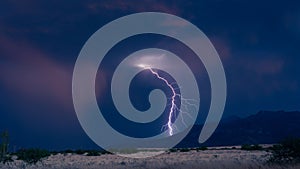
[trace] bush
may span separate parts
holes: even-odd
[[[174,153],[172,152],[177,152],[179,150],[176,148],[173,148],[169,149],[169,152]]]
[[[300,161],[300,138],[289,138],[287,139],[282,141],[280,144],[274,145],[270,148],[272,152],[272,156],[269,161],[275,163],[299,163]]]
[[[73,154],[75,152],[73,150],[69,149],[65,150],[61,153],[66,154]]]
[[[7,162],[13,161],[8,153],[9,137],[9,135],[8,131],[3,131],[2,133],[1,131],[0,137],[1,135],[0,151],[0,162],[6,163]]]
[[[262,146],[258,145],[252,145],[246,144],[241,146],[241,150],[245,150],[249,151],[254,150],[262,150],[263,149]]]
[[[77,150],[75,150],[74,153],[80,155],[84,154],[85,152],[86,154],[86,151],[79,149]]]
[[[13,162],[13,160],[11,156],[9,155],[7,155],[3,157],[0,159],[0,162],[4,163],[4,164],[8,162]]]
[[[88,150],[87,152],[87,156],[100,156],[100,152],[96,150]]]
[[[1,161],[5,161],[7,160],[8,152],[9,139],[9,135],[8,131],[4,131],[0,134],[1,136],[0,151],[0,163]]]
[[[61,152],[57,151],[51,151],[50,154],[55,155],[59,154]]]
[[[17,151],[16,154],[19,160],[22,160],[29,163],[36,163],[42,159],[43,158],[47,157],[51,155],[47,150],[37,149],[21,149]]]
[[[186,148],[181,148],[180,147],[179,152],[188,152],[192,149]]]
[[[208,150],[208,148],[203,146],[201,147],[196,148],[197,151],[201,151]]]

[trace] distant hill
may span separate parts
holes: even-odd
[[[181,141],[177,147],[187,147],[210,146],[228,146],[232,145],[253,144],[266,144],[277,143],[283,139],[289,137],[300,137],[300,112],[298,111],[287,112],[283,111],[261,111],[256,114],[245,118],[232,117],[223,119],[214,133],[209,140],[208,140],[203,144],[200,145],[197,141],[201,130],[203,125],[196,125],[192,128],[190,132],[183,141]]]

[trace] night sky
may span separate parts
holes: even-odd
[[[261,110],[300,110],[300,59],[299,55],[300,39],[300,2],[296,1],[218,0],[201,1],[197,0],[187,1],[160,1],[156,0],[126,1],[119,0],[105,1],[46,1],[30,0],[26,1],[8,0],[1,0],[0,5],[0,130],[8,130],[10,134],[11,148],[32,147],[38,147],[50,149],[85,148],[93,148],[97,147],[88,137],[80,126],[73,107],[72,96],[72,74],[75,63],[82,46],[93,33],[106,24],[113,20],[126,15],[141,12],[162,12],[176,15],[190,21],[205,33],[215,47],[223,63],[227,80],[227,100],[223,117],[237,116],[244,117],[256,113]],[[115,60],[136,50],[149,47],[159,47],[176,51],[184,55],[188,55],[189,51],[181,44],[165,37],[153,35],[145,35],[130,38],[121,42],[108,55]],[[203,104],[196,123],[203,123],[209,106],[209,87],[208,78],[205,74],[197,79],[202,85],[202,92]],[[101,93],[109,91],[105,79],[107,75],[98,73],[96,84],[100,93],[99,100],[103,99]],[[145,109],[149,106],[147,101],[139,109]],[[139,88],[137,76],[136,88]],[[199,70],[204,70],[200,63]],[[112,71],[109,65],[106,69]]]

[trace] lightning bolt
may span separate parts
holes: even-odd
[[[174,129],[177,127],[172,124],[172,119],[175,115],[176,117],[176,112],[177,110],[180,114],[181,120],[183,124],[187,127],[186,123],[184,121],[183,114],[185,114],[189,117],[192,118],[188,112],[187,111],[183,111],[176,106],[175,100],[176,96],[181,97],[181,95],[175,92],[179,88],[174,88],[173,85],[175,83],[170,83],[168,80],[161,76],[149,66],[148,66],[141,64],[137,66],[147,70],[148,70],[159,79],[163,81],[170,89],[172,91],[171,102],[171,106],[168,118],[168,120],[167,124],[163,126],[168,128],[169,135],[172,136],[174,133]],[[196,100],[191,99],[187,99],[181,98],[182,100],[183,105],[182,105],[184,109],[188,110],[189,109],[188,106],[194,106],[196,109],[196,104],[192,103]]]
[[[174,114],[174,112],[177,106],[176,106],[175,102],[175,98],[177,94],[175,91],[175,90],[171,84],[166,79],[162,77],[156,72],[151,68],[150,67],[146,67],[144,68],[150,70],[152,74],[154,74],[157,78],[161,80],[171,89],[172,93],[171,102],[171,106],[168,119],[167,125],[169,130],[167,131],[169,131],[169,135],[172,136],[173,134],[172,121],[171,121]]]

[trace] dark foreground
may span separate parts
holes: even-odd
[[[71,154],[60,154],[52,155],[43,159],[35,164],[29,164],[23,161],[15,159],[13,162],[9,162],[5,164],[0,164],[0,169],[15,169],[19,168],[28,169],[35,169],[39,168],[48,169],[86,169],[135,169],[145,168],[154,169],[184,169],[188,168],[203,169],[257,169],[265,168],[270,169],[299,169],[300,165],[276,165],[267,163],[268,160],[271,154],[265,151],[254,151],[232,150],[208,150],[204,151],[198,151],[164,153],[157,156],[146,158],[132,158],[122,157],[117,155],[107,154],[99,156],[91,156]],[[144,154],[140,152],[139,156]]]

